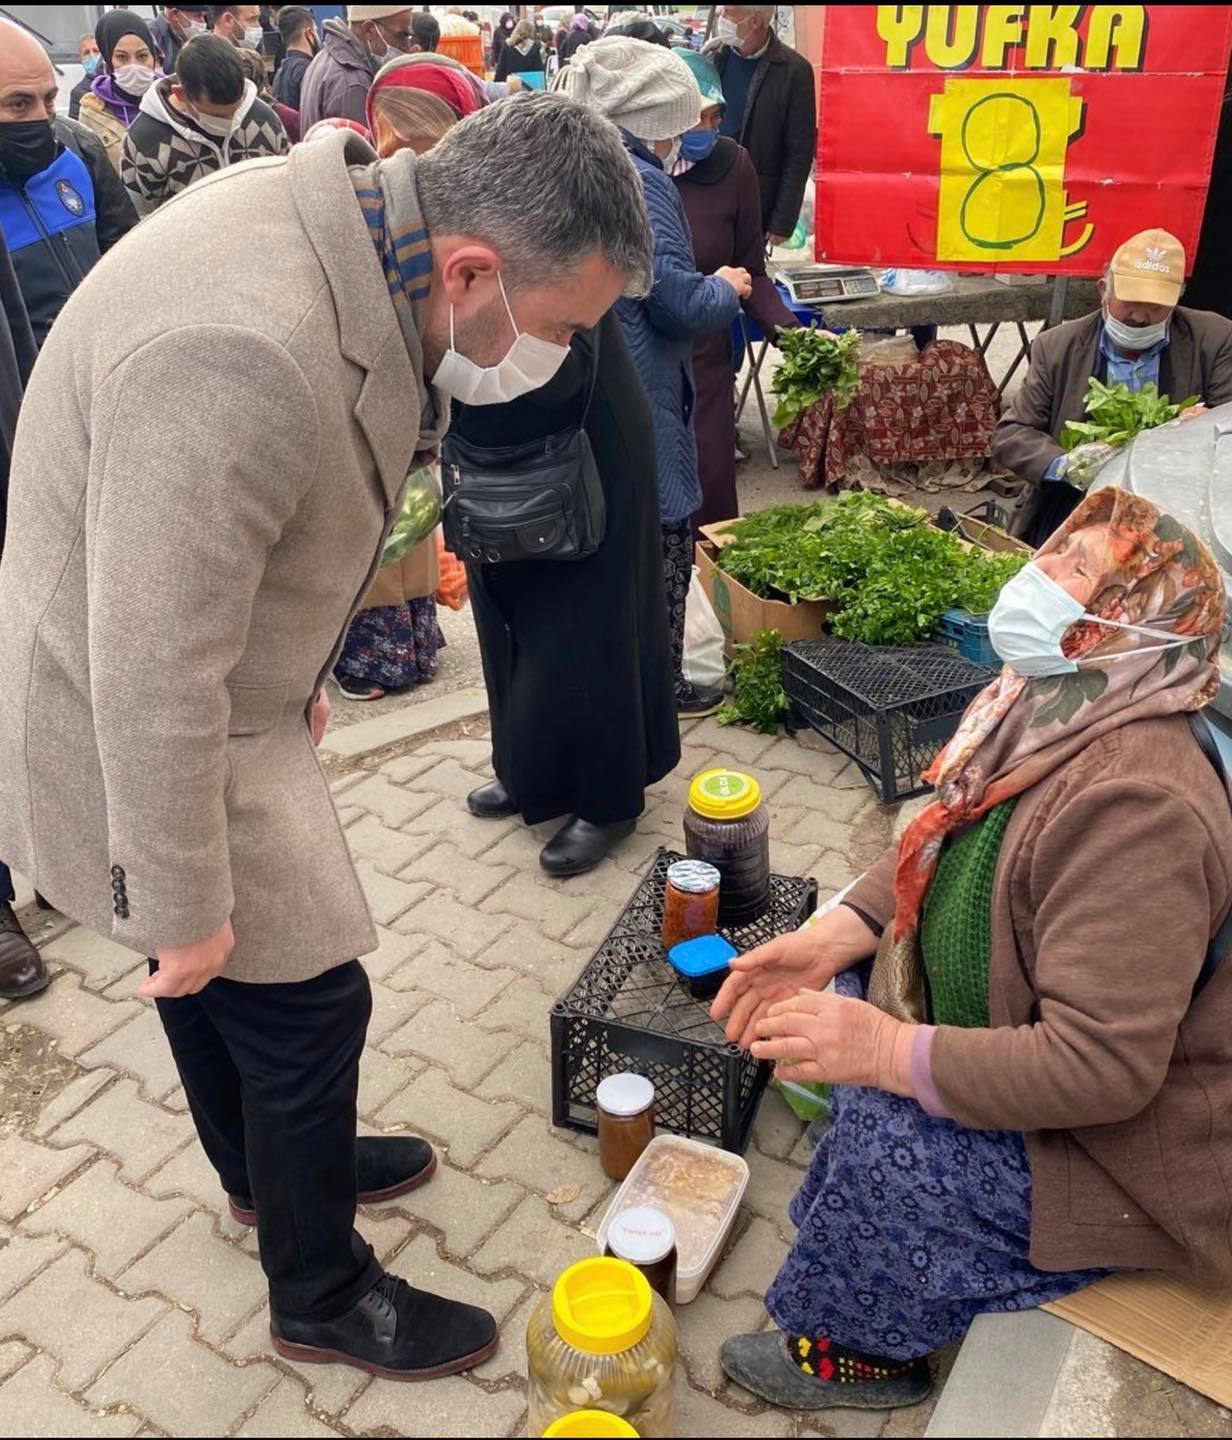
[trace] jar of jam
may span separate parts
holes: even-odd
[[[713,865],[695,860],[674,862],[668,869],[661,932],[663,947],[670,951],[675,945],[716,931],[720,902],[720,873]]]
[[[597,1088],[599,1157],[602,1170],[612,1180],[624,1180],[654,1136],[654,1086],[646,1077],[631,1073],[619,1073],[605,1078]]]
[[[761,789],[755,777],[737,771],[714,769],[700,773],[690,786],[689,805],[684,818],[684,834],[688,856],[707,862],[719,871],[721,882],[717,921],[720,926],[741,926],[762,916],[770,900],[769,811],[761,804]]]
[[[607,1230],[604,1253],[632,1264],[643,1274],[652,1289],[674,1307],[678,1258],[675,1228],[670,1218],[661,1211],[650,1207],[633,1207],[620,1212],[612,1219]]]

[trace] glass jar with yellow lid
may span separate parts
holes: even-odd
[[[770,900],[771,878],[769,846],[770,816],[762,802],[761,787],[752,775],[720,768],[704,771],[693,779],[683,825],[688,856],[707,862],[720,872],[719,921],[720,926],[740,926],[762,916]]]
[[[561,1274],[550,1295],[543,1296],[532,1311],[527,1331],[529,1434],[538,1437],[578,1410],[595,1408],[626,1421],[640,1437],[670,1437],[673,1432],[677,1332],[672,1310],[636,1267],[616,1258],[598,1257],[576,1263]]]

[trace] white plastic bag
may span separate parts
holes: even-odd
[[[895,268],[885,271],[881,281],[881,289],[885,292],[898,295],[927,295],[948,293],[955,288],[954,280],[948,272],[938,270]]]
[[[687,598],[684,637],[683,671],[685,679],[699,688],[721,688],[726,672],[726,663],[723,651],[724,636],[710,601],[701,583],[699,571],[695,565]]]

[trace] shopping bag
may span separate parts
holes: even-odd
[[[723,650],[724,636],[710,601],[703,588],[698,570],[695,565],[687,598],[684,637],[683,671],[685,679],[698,688],[717,689],[722,687],[726,671],[726,664]]]

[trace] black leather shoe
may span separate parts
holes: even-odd
[[[676,708],[678,719],[683,720],[702,718],[712,715],[722,708],[725,701],[725,694],[721,689],[698,687],[687,681],[682,688],[678,688],[676,696]]]
[[[487,1311],[415,1289],[400,1278],[386,1273],[356,1305],[332,1322],[307,1322],[271,1315],[271,1335],[275,1351],[285,1358],[305,1363],[343,1363],[385,1378],[410,1381],[427,1380],[469,1370],[496,1352],[500,1337],[495,1320]]]
[[[391,1136],[362,1136],[356,1141],[357,1203],[362,1204],[379,1203],[413,1191],[430,1180],[437,1167],[437,1158],[430,1144],[417,1137]],[[251,1196],[241,1194],[228,1196],[231,1217],[239,1224],[252,1226],[257,1222],[256,1206]]]
[[[575,816],[542,850],[540,860],[542,868],[553,876],[564,877],[580,875],[593,869],[605,858],[616,843],[634,832],[636,825],[635,820],[610,824],[593,824]]]
[[[468,794],[466,803],[470,812],[478,818],[489,819],[509,818],[519,813],[517,806],[503,785],[499,780],[494,780]]]
[[[26,998],[44,990],[50,982],[50,976],[38,950],[24,933],[10,902],[0,902],[0,999],[11,1000]]]

